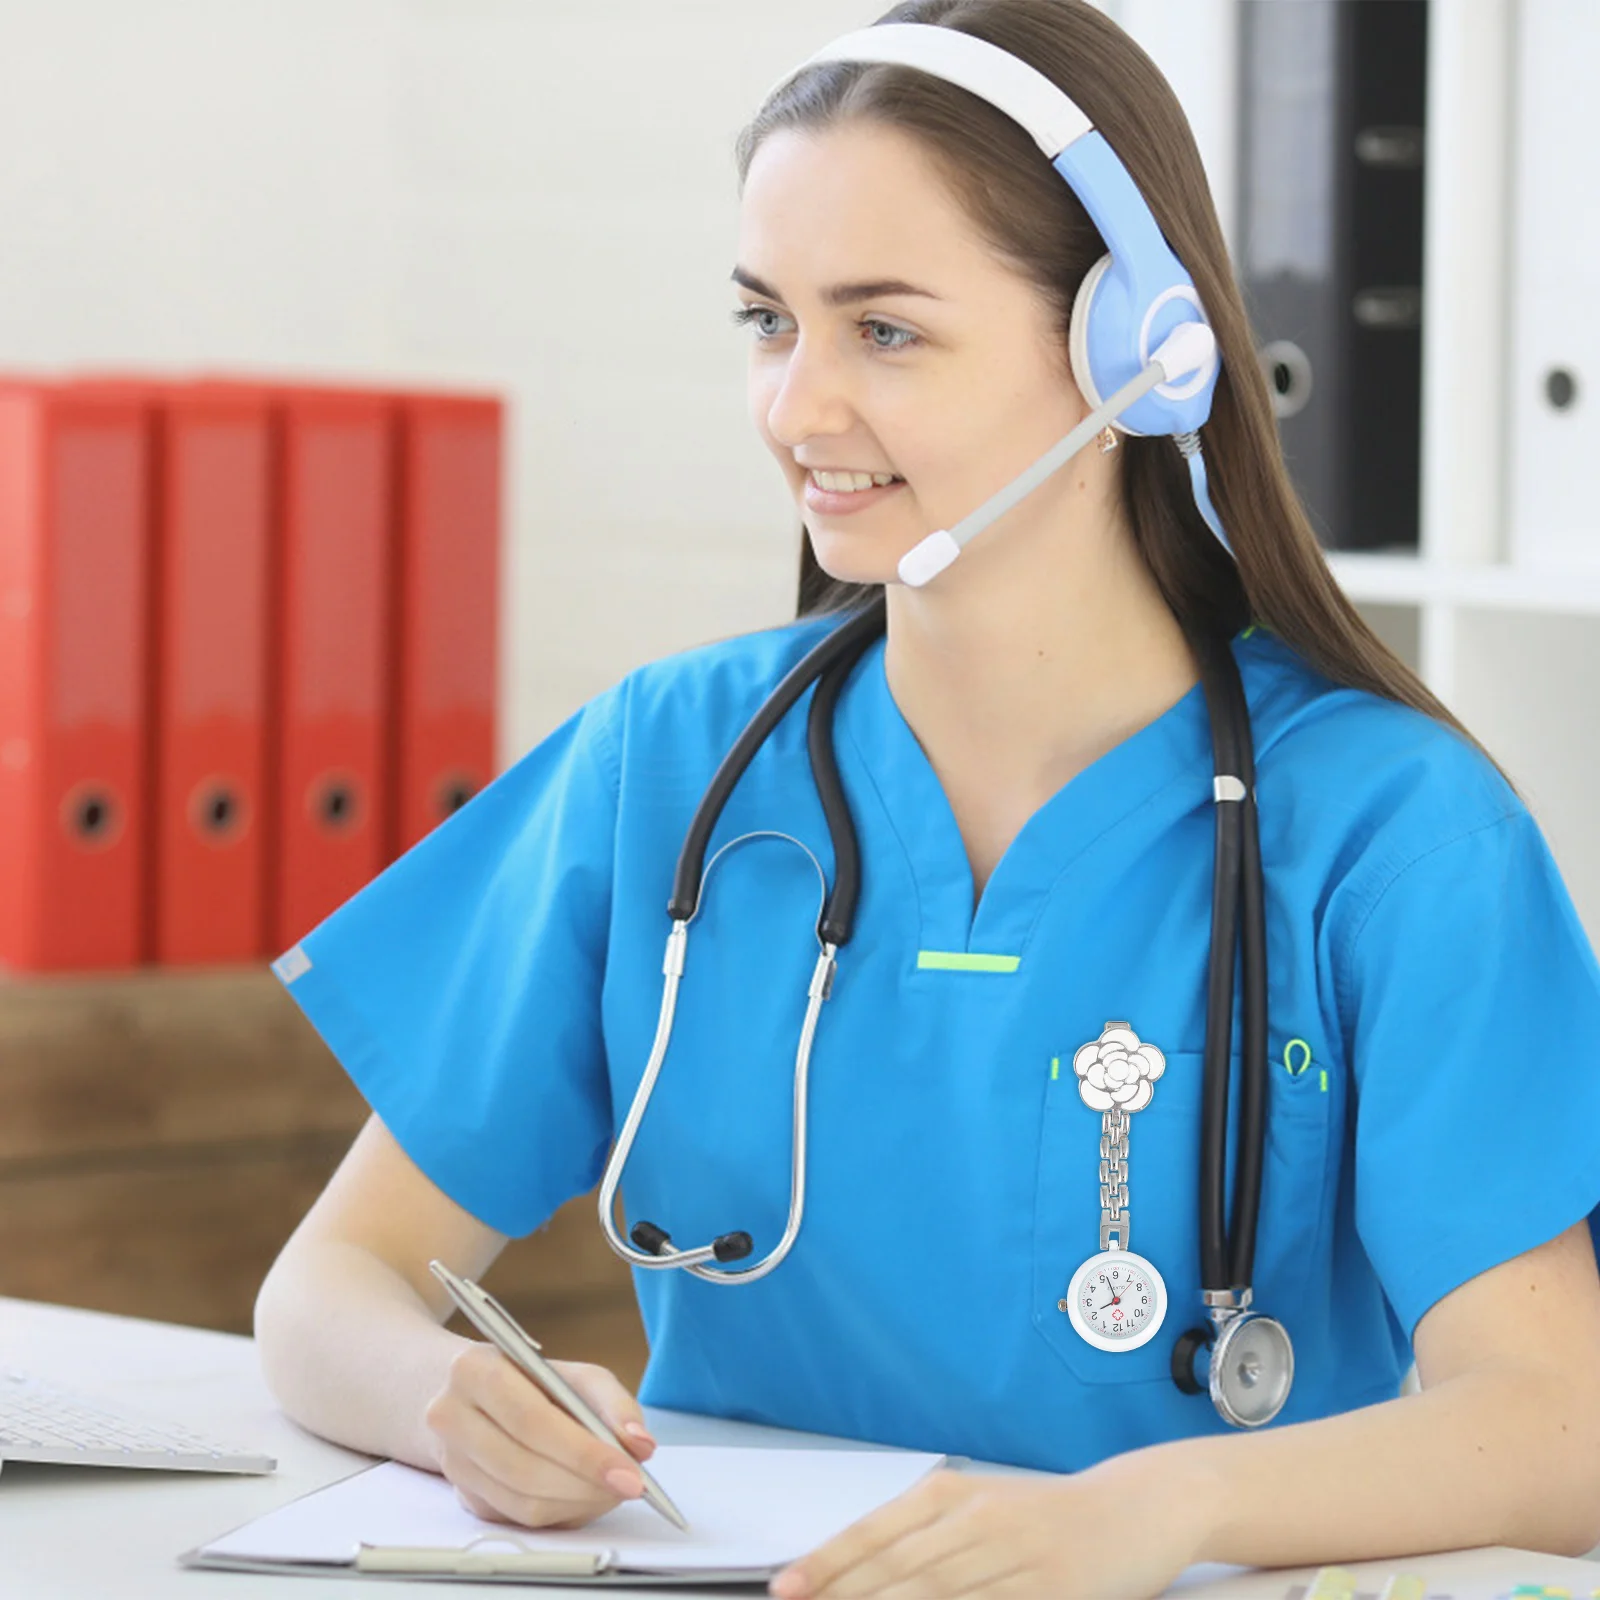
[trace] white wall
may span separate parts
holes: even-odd
[[[777,77],[831,37],[879,16],[879,0],[807,0],[803,7],[724,0],[181,0],[0,0],[0,367],[220,367],[494,385],[514,403],[504,621],[502,759],[523,751],[579,703],[643,659],[791,616],[798,520],[781,479],[744,413],[745,332],[728,323],[737,211],[732,139]],[[1197,66],[1194,45],[1157,27],[1169,0],[1106,0],[1196,99],[1196,120],[1211,159],[1229,133],[1215,78]],[[1232,0],[1194,0],[1203,13]]]
[[[1236,168],[1238,7],[1235,0],[1099,0],[1100,8],[1120,24],[1142,46],[1168,80],[1186,112],[1199,147],[1224,233],[1231,240],[1235,235],[1237,180]]]

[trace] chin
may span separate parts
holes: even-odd
[[[898,548],[884,549],[861,537],[832,530],[818,530],[807,525],[806,532],[814,558],[823,572],[835,581],[867,585],[879,585],[898,582],[898,562],[903,552]]]

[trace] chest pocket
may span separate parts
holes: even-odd
[[[1099,1146],[1102,1116],[1083,1102],[1069,1057],[1064,1056],[1046,1086],[1038,1154],[1033,1239],[1031,1318],[1035,1328],[1074,1375],[1087,1386],[1171,1380],[1171,1350],[1185,1331],[1206,1322],[1199,1291],[1198,1186],[1203,1055],[1199,1052],[1173,1052],[1148,1106],[1130,1117],[1127,1166],[1132,1252],[1147,1259],[1161,1275],[1167,1291],[1166,1316],[1155,1336],[1137,1349],[1106,1352],[1087,1343],[1062,1307],[1075,1270],[1099,1249]],[[1307,1279],[1323,1224],[1330,1100],[1315,1070],[1291,1078],[1281,1066],[1269,1067],[1268,1128],[1254,1278],[1256,1308],[1283,1321],[1292,1339],[1305,1304]],[[1230,1142],[1225,1204],[1231,1209],[1234,1150]],[[1236,1088],[1229,1107],[1236,1112]]]

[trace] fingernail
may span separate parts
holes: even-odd
[[[613,1492],[624,1498],[634,1498],[642,1495],[642,1482],[638,1474],[621,1467],[615,1467],[604,1473],[604,1480]]]
[[[809,1592],[804,1573],[791,1569],[777,1575],[772,1581],[769,1592],[783,1600],[797,1600]]]
[[[656,1441],[647,1428],[636,1422],[629,1421],[624,1428],[625,1432],[643,1441],[655,1445]]]

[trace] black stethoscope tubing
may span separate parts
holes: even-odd
[[[814,681],[819,685],[808,716],[807,745],[813,777],[832,841],[835,862],[834,879],[819,919],[818,932],[822,941],[842,948],[852,935],[862,876],[858,838],[839,775],[831,730],[833,709],[845,681],[859,658],[884,630],[886,605],[881,594],[812,648],[779,683],[724,757],[699,804],[679,854],[668,911],[674,922],[688,922],[696,912],[702,890],[705,855],[712,832],[736,784],[767,737]]]
[[[1247,1308],[1250,1301],[1264,1162],[1267,1071],[1267,986],[1264,878],[1261,861],[1251,725],[1243,685],[1229,644],[1208,633],[1186,631],[1199,666],[1210,725],[1217,796],[1199,1169],[1201,1285],[1204,1293]],[[767,737],[812,684],[818,685],[807,719],[808,756],[833,847],[834,875],[816,929],[823,943],[842,948],[852,936],[861,883],[860,845],[839,774],[832,735],[832,718],[839,694],[858,660],[884,631],[886,606],[881,594],[849,615],[790,670],[746,726],[717,769],[695,813],[678,858],[668,910],[674,922],[688,922],[698,909],[708,843],[732,791]],[[1230,1221],[1224,1218],[1236,954],[1242,1014],[1238,1144]],[[1173,1378],[1186,1393],[1202,1392],[1191,1371],[1197,1346],[1211,1343],[1215,1330],[1200,1326],[1182,1337],[1173,1362]],[[634,1243],[649,1250],[659,1229],[641,1223]],[[1230,779],[1242,786],[1243,796],[1220,793]]]
[[[1229,647],[1209,636],[1190,632],[1189,643],[1198,660],[1211,726],[1215,774],[1237,776],[1245,790],[1240,803],[1215,806],[1215,857],[1203,1086],[1199,1202],[1202,1291],[1242,1293],[1251,1286],[1263,1172],[1267,1062],[1267,998],[1264,882],[1260,853],[1253,745],[1243,687]],[[1239,989],[1242,1009],[1239,1126],[1231,1228],[1223,1220],[1236,949],[1242,954]]]

